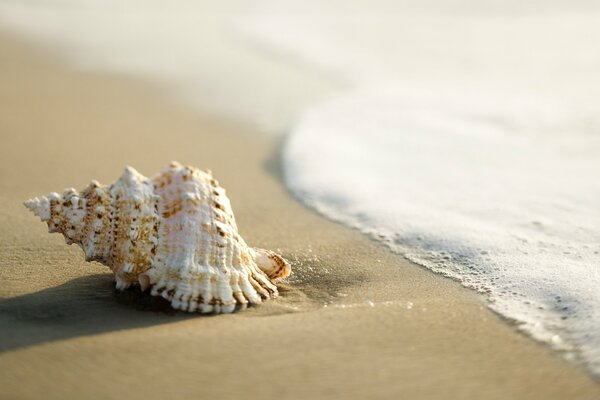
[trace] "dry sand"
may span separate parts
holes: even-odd
[[[278,141],[239,125],[202,117],[172,102],[158,89],[143,82],[70,70],[51,56],[5,35],[0,35],[0,166],[0,397],[8,399],[133,398],[286,398],[533,399],[600,398],[600,384],[547,348],[530,340],[485,307],[485,299],[453,282],[411,264],[354,231],[323,219],[291,198],[280,182]],[[65,245],[61,236],[46,234],[46,227],[21,205],[23,199],[72,186],[81,188],[94,178],[106,183],[114,181],[127,163],[149,176],[173,159],[212,170],[230,195],[242,235],[253,245],[279,250],[293,262],[294,273],[278,300],[232,315],[205,317],[173,312],[164,304],[134,290],[116,292],[107,267],[84,262],[80,248]]]

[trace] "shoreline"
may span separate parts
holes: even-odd
[[[579,367],[568,363],[547,346],[534,342],[487,308],[482,297],[454,282],[409,262],[359,232],[325,219],[293,199],[280,181],[278,139],[234,123],[204,117],[176,103],[152,84],[107,74],[78,71],[22,40],[0,33],[0,41],[3,120],[0,124],[4,145],[1,151],[0,275],[4,283],[0,293],[0,367],[1,398],[123,397],[206,396],[225,398],[237,393],[268,398],[338,398],[383,398],[399,394],[412,398],[482,398],[571,398],[600,398],[600,385]],[[173,159],[212,170],[231,198],[240,232],[249,244],[281,251],[292,263],[294,274],[281,292],[280,299],[231,315],[204,317],[171,312],[135,291],[115,292],[106,266],[84,262],[80,249],[65,245],[60,235],[53,235],[20,204],[26,198],[70,187],[82,188],[92,179],[111,183],[128,163],[147,176],[156,172]],[[35,385],[22,385],[35,377]]]

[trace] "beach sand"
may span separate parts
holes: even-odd
[[[279,157],[281,141],[238,123],[204,117],[172,101],[159,87],[131,79],[77,71],[63,65],[57,58],[3,33],[0,37],[0,138],[0,371],[0,399],[179,398],[286,398],[533,399],[600,399],[600,385],[581,368],[563,360],[559,354],[519,333],[516,328],[487,309],[484,297],[406,261],[357,232],[327,220],[295,201],[281,184]],[[46,226],[21,206],[24,199],[69,187],[83,188],[92,178],[108,184],[117,178],[125,165],[131,165],[147,176],[154,174],[173,160],[212,170],[230,196],[242,236],[252,245],[279,250],[292,261],[294,274],[284,286],[278,299],[233,315],[203,316],[174,312],[162,302],[135,290],[116,292],[109,269],[96,263],[86,263],[79,247],[65,245],[61,235],[48,235]]]

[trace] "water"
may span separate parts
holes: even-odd
[[[562,350],[569,357],[580,357],[595,374],[600,374],[600,56],[600,13],[580,5],[561,3],[495,8],[492,3],[471,8],[464,2],[456,2],[466,8],[425,10],[382,3],[377,7],[346,8],[344,12],[298,6],[293,13],[272,5],[245,20],[241,28],[243,33],[312,68],[321,68],[353,88],[330,100],[313,105],[295,124],[284,148],[285,183],[298,198],[329,217],[361,230],[409,259],[487,295],[492,309],[515,322],[521,330]]]
[[[600,336],[600,186],[597,173],[600,169],[600,136],[595,132],[579,133],[565,127],[578,124],[577,118],[546,121],[547,99],[523,98],[517,110],[499,109],[498,100],[482,94],[466,100],[464,92],[434,97],[406,94],[399,88],[386,87],[354,93],[318,106],[306,113],[289,138],[284,152],[286,184],[300,199],[329,217],[358,228],[415,262],[460,281],[466,286],[488,294],[493,309],[518,323],[520,328],[537,338],[569,351],[583,350],[588,362],[598,371]]]
[[[488,295],[491,307],[536,338],[581,359],[600,376],[600,85],[600,14],[591,1],[377,1],[313,2],[275,1],[209,3],[149,1],[127,2],[91,0],[79,1],[46,1],[0,2],[0,24],[53,46],[78,67],[120,72],[160,81],[182,100],[201,109],[254,122],[271,131],[289,128],[283,156],[286,183],[299,199],[332,218],[362,230],[404,256]],[[266,50],[283,57],[270,59]],[[322,73],[325,83],[312,77]]]

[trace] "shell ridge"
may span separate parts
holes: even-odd
[[[211,190],[207,190],[207,195],[209,207],[213,224],[212,228],[217,231],[217,235],[213,234],[216,244],[212,246],[213,252],[213,258],[215,261],[215,271],[216,277],[211,277],[211,285],[212,297],[210,301],[214,302],[216,298],[221,300],[213,306],[220,311],[221,306],[224,306],[224,310],[229,310],[234,311],[231,307],[230,301],[233,298],[231,288],[223,283],[228,273],[229,268],[227,264],[226,254],[231,243],[225,240],[227,233],[226,228],[216,220],[216,207],[219,203],[217,185],[211,184]],[[229,294],[227,291],[229,288]]]

